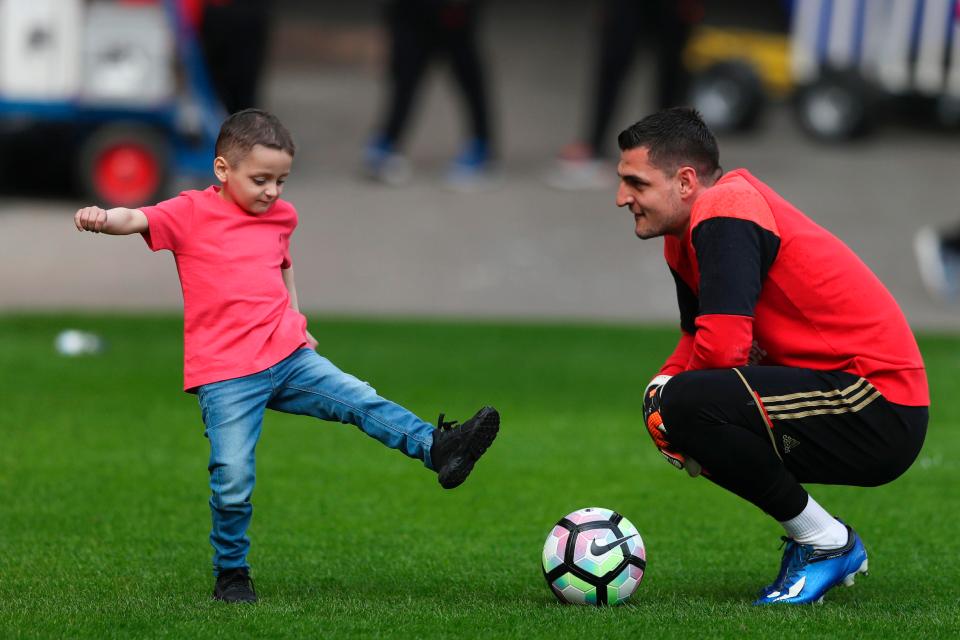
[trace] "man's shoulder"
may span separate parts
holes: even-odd
[[[717,213],[717,210],[732,209],[737,210],[746,207],[754,206],[759,202],[763,202],[763,198],[759,191],[748,179],[749,174],[744,169],[738,169],[725,174],[713,185],[707,188],[694,204],[694,209],[702,210],[706,213]]]
[[[760,191],[753,183],[752,176],[744,170],[739,169],[726,174],[699,196],[691,211],[691,228],[695,228],[707,220],[718,218],[731,218],[745,220],[756,224],[766,230],[778,233],[777,224],[771,207]]]

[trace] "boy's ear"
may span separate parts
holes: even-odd
[[[222,156],[217,156],[214,161],[214,172],[218,180],[224,183],[227,179],[230,166],[227,160]]]

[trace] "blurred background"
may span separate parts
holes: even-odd
[[[78,235],[71,218],[85,204],[140,206],[212,182],[212,144],[226,112],[254,105],[273,111],[291,128],[299,148],[285,195],[301,213],[293,250],[301,307],[318,313],[676,322],[675,293],[658,242],[635,239],[630,216],[614,206],[616,133],[662,105],[694,104],[717,131],[724,169],[745,167],[851,246],[893,291],[915,328],[957,328],[955,229],[960,219],[960,3],[953,0],[642,1],[606,0],[411,0],[338,2],[331,0],[168,0],[164,1],[0,0],[0,306],[1,310],[145,309],[176,310],[182,301],[171,255],[150,253],[139,239]]]

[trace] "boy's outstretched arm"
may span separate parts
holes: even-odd
[[[142,211],[135,209],[129,209],[120,207],[107,210],[94,206],[79,209],[75,215],[75,225],[79,231],[90,231],[96,233],[104,233],[112,235],[125,235],[146,232],[149,227],[147,217]]]
[[[293,267],[281,269],[283,281],[289,293],[290,301],[290,307],[299,312],[299,307],[294,275]],[[309,331],[305,331],[308,343],[313,350],[318,346],[318,342]]]

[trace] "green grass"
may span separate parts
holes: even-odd
[[[779,561],[778,524],[702,479],[691,479],[660,461],[639,424],[640,389],[674,344],[674,329],[625,327],[317,319],[310,325],[324,355],[432,422],[439,411],[461,419],[486,402],[499,407],[504,421],[499,439],[464,487],[446,493],[422,466],[360,434],[354,427],[270,412],[259,447],[251,558],[261,604],[239,608],[210,601],[206,445],[195,397],[181,392],[181,326],[178,317],[56,316],[0,317],[0,638],[35,637],[561,637],[574,638],[627,637],[915,638],[960,636],[957,516],[960,511],[960,338],[929,335],[921,339],[934,397],[929,437],[919,460],[904,477],[881,488],[811,487],[819,501],[857,526],[869,549],[871,574],[851,589],[837,589],[818,607],[758,609],[749,606],[753,591],[773,577]],[[605,506],[622,512],[639,527],[648,549],[648,572],[631,605],[601,610],[558,605],[541,578],[539,556],[545,536],[559,516],[584,506]],[[55,333],[68,326],[96,331],[110,342],[101,356],[67,359],[52,350]]]

